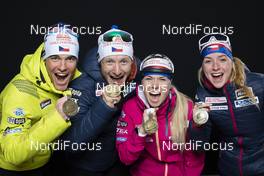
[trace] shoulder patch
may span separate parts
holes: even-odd
[[[19,79],[21,80],[15,80],[11,83],[21,92],[23,92],[33,96],[37,98],[39,98],[39,96],[37,92],[37,88],[35,87],[33,83],[27,80],[23,80]]]

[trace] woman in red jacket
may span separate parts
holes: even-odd
[[[141,84],[136,87],[136,95],[130,99],[123,105],[123,109],[117,125],[117,131],[116,144],[121,161],[127,165],[131,165],[130,173],[134,176],[167,176],[178,175],[197,176],[201,174],[204,163],[204,154],[192,151],[192,149],[188,144],[188,138],[186,131],[189,121],[192,117],[192,113],[193,105],[192,101],[176,89],[172,84],[172,78],[174,71],[174,67],[172,61],[164,55],[157,54],[153,54],[144,59],[140,67],[140,71],[142,76]]]

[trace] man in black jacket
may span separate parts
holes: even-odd
[[[122,102],[125,96],[131,92],[135,86],[132,82],[136,75],[137,65],[138,64],[133,54],[133,39],[132,35],[124,31],[117,29],[112,29],[99,36],[98,43],[98,48],[93,48],[83,62],[83,74],[70,85],[73,94],[73,98],[77,100],[79,108],[79,113],[71,118],[72,127],[65,132],[60,141],[63,146],[64,161],[67,162],[66,165],[62,164],[68,175],[80,176],[83,175],[99,176],[108,175],[125,175],[128,173],[119,161],[115,146],[115,142],[116,128]],[[105,86],[109,84],[115,84],[123,87],[120,96],[110,96],[104,91]]]

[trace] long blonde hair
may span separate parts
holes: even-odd
[[[176,105],[174,109],[173,110],[171,124],[171,131],[172,141],[179,144],[184,144],[186,141],[186,132],[188,125],[188,101],[192,101],[191,99],[187,97],[187,96],[176,89],[176,87],[172,86],[172,89],[175,91],[176,95]]]
[[[254,97],[254,95],[252,91],[251,92],[248,86],[246,86],[246,85],[245,64],[238,58],[237,57],[233,57],[234,61],[233,60],[232,71],[230,77],[230,81],[235,83],[236,86],[241,89],[245,92],[245,96],[250,97],[250,98]],[[200,69],[198,71],[198,80],[200,85],[203,86],[202,82],[204,81],[205,76],[202,70],[202,67],[200,67]]]

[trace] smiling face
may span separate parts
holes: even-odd
[[[118,55],[114,56],[109,56],[104,58],[101,62],[101,72],[104,78],[107,82],[109,84],[116,84],[120,85],[124,84],[129,76],[131,71],[132,61],[128,56],[122,55]]]
[[[203,60],[202,67],[204,74],[208,80],[212,83],[215,88],[222,88],[225,84],[230,78],[232,71],[233,61],[225,55],[221,53],[214,53],[207,55]]]
[[[171,80],[164,76],[158,75],[147,75],[149,76],[145,76],[142,80],[142,84],[144,88],[144,94],[150,106],[154,108],[158,107],[164,102],[168,95],[171,87]]]
[[[77,63],[77,58],[73,56],[65,55],[55,55],[48,57],[45,61],[47,71],[50,78],[53,84],[56,89],[62,91],[67,89],[68,85],[72,78],[75,72]]]

